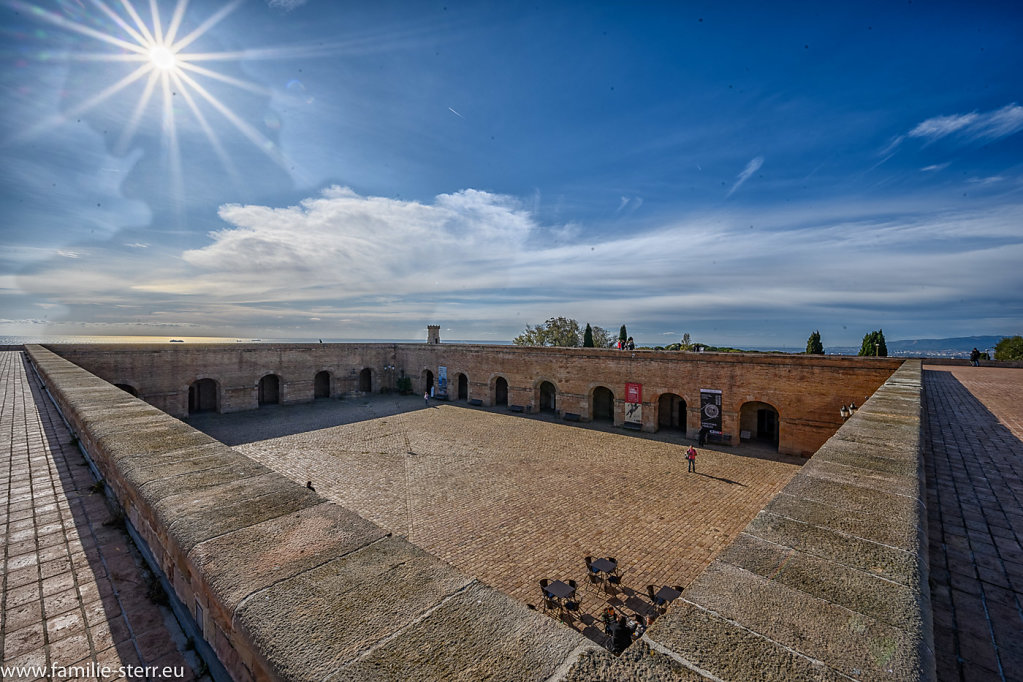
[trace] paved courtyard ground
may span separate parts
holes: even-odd
[[[609,598],[628,612],[646,610],[646,585],[688,585],[790,479],[804,460],[753,445],[700,451],[697,473],[687,473],[681,433],[631,434],[606,426],[573,426],[552,417],[511,415],[503,411],[438,402],[425,409],[422,398],[374,396],[363,399],[319,401],[309,405],[275,406],[248,413],[196,415],[188,422],[267,466],[303,484],[310,480],[317,492],[402,536],[465,572],[527,604],[540,605],[540,578],[585,581],[585,556],[615,556],[624,575],[622,590],[608,595],[595,588],[581,590],[584,616],[569,623],[599,640],[592,622]]]
[[[925,433],[930,572],[938,680],[1023,680],[1023,369],[924,366],[924,383],[927,418]]]
[[[112,672],[102,679],[164,679],[193,680],[201,667],[193,652],[185,651],[186,639],[169,611],[151,601],[151,578],[124,530],[116,524],[102,493],[93,488],[95,482],[61,417],[25,364],[21,352],[1,351],[0,356],[0,562],[0,646],[4,680],[62,679],[96,679],[88,675],[71,674],[70,667],[109,667]]]

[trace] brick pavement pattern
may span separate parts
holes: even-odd
[[[926,420],[925,431],[930,574],[938,680],[1023,680],[1023,370],[1016,369],[926,366],[924,376]]]
[[[124,530],[106,524],[112,517],[103,495],[92,490],[95,482],[67,428],[19,352],[5,351],[0,353],[0,540],[2,544],[0,587],[0,648],[4,667],[38,666],[67,668],[73,666],[145,666],[170,667],[171,679],[192,680],[195,668],[178,649],[185,639],[169,611],[154,604],[147,597],[148,575]],[[60,674],[22,675],[5,669],[3,679],[73,679]],[[103,679],[140,679],[144,677],[114,675]]]
[[[616,558],[623,573],[622,591],[612,592],[611,601],[627,613],[647,611],[646,585],[688,585],[790,479],[804,460],[748,446],[731,452],[700,449],[696,474],[688,473],[680,435],[624,435],[611,429],[569,426],[554,418],[511,416],[499,410],[442,403],[424,409],[422,398],[371,398],[266,408],[255,413],[202,415],[189,422],[256,460],[302,484],[311,481],[317,492],[416,544],[461,570],[527,604],[541,606],[539,579],[577,580],[582,598],[582,616],[568,621],[599,642],[602,638],[593,622],[610,597],[599,586],[585,585],[585,556]],[[278,429],[291,434],[295,422],[311,428],[319,420],[331,427],[254,442]]]

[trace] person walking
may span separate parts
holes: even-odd
[[[975,367],[979,367],[979,362],[981,354],[979,350],[975,347],[970,354],[970,359],[971,365]]]
[[[691,445],[686,452],[686,458],[688,461],[688,472],[696,473],[696,468],[695,463],[697,455],[696,449]]]
[[[425,391],[427,392],[424,392],[424,399],[426,407],[429,407],[430,395],[429,391]]]

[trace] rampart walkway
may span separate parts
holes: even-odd
[[[4,668],[44,666],[50,670],[75,666],[108,666],[115,672],[102,679],[194,679],[194,674],[174,642],[185,643],[175,623],[170,615],[147,598],[147,580],[123,530],[104,524],[112,517],[102,494],[91,492],[94,482],[63,421],[41,388],[38,379],[27,369],[21,352],[0,351],[0,538],[3,573],[0,579],[0,646]],[[65,679],[60,673],[22,675],[5,669],[2,679]],[[160,674],[120,674],[120,666],[159,667]]]
[[[927,419],[925,433],[930,569],[938,680],[1023,680],[1023,464],[1023,369],[928,367],[924,372]]]

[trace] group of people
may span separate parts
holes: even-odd
[[[642,615],[636,614],[632,622],[624,615],[618,615],[613,607],[608,606],[602,614],[605,632],[610,638],[610,645],[613,652],[617,655],[622,653],[631,643],[633,639],[642,635],[646,628],[645,620]]]
[[[970,354],[970,359],[971,365],[975,367],[979,367],[979,363],[981,356],[981,352],[975,347]]]
[[[635,350],[635,344],[633,339],[630,335],[627,340],[618,339],[615,347],[619,350]]]

